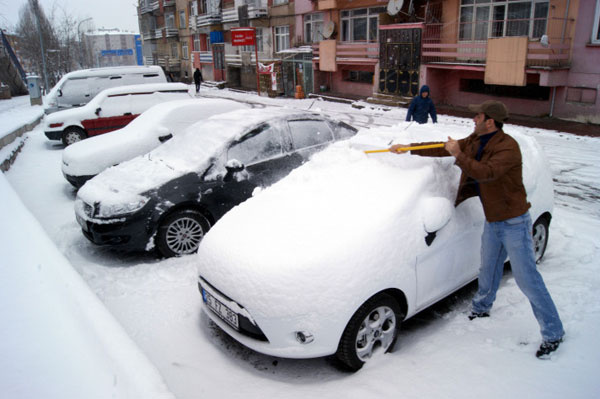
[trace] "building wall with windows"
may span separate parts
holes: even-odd
[[[133,65],[137,65],[137,59],[135,37],[135,33],[122,32],[117,29],[100,29],[93,32],[88,32],[84,34],[85,46],[89,63],[95,67],[124,66]]]

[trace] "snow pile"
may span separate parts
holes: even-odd
[[[0,317],[4,326],[0,334],[0,390],[5,398],[130,398],[134,397],[153,398],[168,398],[173,397],[155,368],[128,336],[46,235],[33,217],[25,208],[2,174],[0,174],[0,192],[4,203],[0,210],[0,240],[3,244],[2,263],[0,267]]]

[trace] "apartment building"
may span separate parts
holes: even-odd
[[[596,66],[600,53],[600,0],[218,0],[140,0],[140,21],[146,63],[158,63],[180,80],[190,76],[194,67],[201,68],[205,79],[226,82],[229,86],[253,89],[257,86],[257,64],[260,73],[260,86],[271,94],[293,96],[297,85],[306,93],[325,92],[362,97],[380,96],[400,99],[415,96],[421,85],[428,84],[435,102],[461,107],[493,97],[500,98],[516,113],[530,115],[545,115],[597,122],[600,114],[600,71]],[[251,27],[256,31],[256,46],[232,46],[231,31],[239,27]]]
[[[83,37],[85,50],[87,59],[87,64],[96,67],[124,66],[135,65],[143,65],[141,43],[139,35],[133,33],[120,31],[119,29],[98,29],[98,30],[85,33]]]

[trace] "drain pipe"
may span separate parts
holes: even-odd
[[[567,0],[564,19],[563,22],[563,26],[561,38],[561,44],[564,44],[565,37],[567,25],[568,16],[570,7],[570,0]],[[554,108],[555,104],[556,90],[556,86],[554,86],[553,89],[551,102],[551,106],[550,110],[549,117],[553,117]],[[560,51],[562,52],[562,48]]]

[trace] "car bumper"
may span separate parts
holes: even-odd
[[[144,219],[135,217],[133,218],[126,217],[111,219],[90,221],[77,216],[77,221],[82,228],[82,232],[87,239],[96,245],[109,246],[114,246],[131,251],[146,250],[152,234],[147,231],[146,227],[148,224],[145,218]]]
[[[86,182],[95,176],[95,175],[74,176],[63,173],[63,175],[68,182],[76,188],[78,189],[82,187]]]
[[[256,323],[253,329],[263,335],[264,339],[248,334],[244,327],[247,323],[243,321],[245,310],[240,313],[236,311],[240,317],[240,326],[236,329],[208,305],[203,292],[203,288],[223,303],[230,305],[232,301],[201,278],[199,278],[199,288],[203,301],[202,309],[207,316],[225,332],[240,343],[251,349],[264,354],[281,357],[301,359],[306,358],[313,358],[331,355],[336,352],[340,334],[330,333],[336,328],[330,328],[326,321],[316,330],[309,331],[298,327],[303,323],[293,319],[262,320],[254,320],[250,315],[249,319]],[[306,331],[314,335],[314,341],[304,344],[300,343],[296,338],[295,331]],[[232,304],[231,309],[236,309],[239,305]]]
[[[51,140],[61,140],[62,138],[62,131],[46,131],[44,132],[47,138]]]

